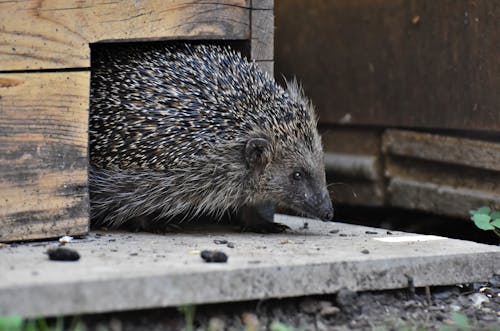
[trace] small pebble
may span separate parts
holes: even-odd
[[[338,233],[340,230],[339,229],[335,229],[330,231],[329,232],[329,233],[334,234]]]
[[[68,248],[62,247],[58,247],[56,248],[49,249],[46,253],[48,254],[50,260],[59,261],[77,261],[81,258],[77,251]]]
[[[215,250],[205,250],[200,253],[201,258],[206,262],[211,263],[223,263],[227,262],[228,258],[228,257],[224,252]]]
[[[232,242],[228,242],[227,245],[228,248],[234,248],[235,246],[236,245]]]
[[[472,304],[475,308],[479,308],[483,303],[488,302],[490,301],[488,297],[485,295],[481,293],[474,293],[468,296],[468,297]]]
[[[216,244],[226,244],[229,242],[226,240],[220,240],[216,239],[212,241]]]
[[[72,241],[73,241],[74,238],[70,236],[64,236],[58,239],[59,243],[61,243],[63,245]]]
[[[378,234],[378,232],[372,231],[365,231],[365,234]]]
[[[369,250],[365,249],[364,249],[360,252],[364,254],[369,254],[370,253]]]
[[[303,312],[311,314],[315,313],[321,309],[322,308],[320,303],[319,301],[314,299],[307,298],[300,302],[300,308]]]
[[[341,309],[335,306],[331,306],[329,307],[325,307],[321,309],[320,314],[321,316],[325,317],[335,315],[339,313]]]

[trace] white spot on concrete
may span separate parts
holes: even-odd
[[[431,235],[411,235],[409,236],[388,237],[378,238],[372,238],[375,240],[383,242],[399,243],[406,242],[419,242],[426,241],[443,240],[448,238]]]

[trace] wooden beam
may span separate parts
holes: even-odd
[[[388,202],[391,206],[409,209],[416,209],[431,213],[450,216],[465,219],[469,219],[470,216],[469,211],[484,206],[490,206],[494,208],[500,208],[500,195],[492,192],[471,189],[471,188],[451,186],[432,182],[425,182],[406,178],[394,177],[389,180],[387,190]]]
[[[411,131],[399,130],[386,130],[383,136],[383,149],[388,154],[431,161],[441,162],[489,170],[500,171],[500,143],[449,136]]]
[[[89,43],[108,41],[155,40],[172,39],[250,39],[250,0],[239,0],[199,2],[185,0],[117,1],[106,1],[29,0],[25,1],[10,1],[0,2],[0,71],[44,69],[90,67]]]
[[[61,72],[57,73],[0,74],[0,241],[22,240],[51,237],[69,234],[84,234],[88,229],[87,154],[88,130],[89,72]]]
[[[273,9],[274,5],[272,0],[252,0],[252,7],[253,5],[251,20],[251,58],[260,61],[272,61],[274,58],[274,13]]]
[[[374,130],[359,128],[337,128],[325,131],[321,128],[322,134],[322,139],[325,151],[325,168],[330,192],[335,203],[368,206],[382,206],[385,202],[385,186],[383,172],[383,164],[380,146],[381,134],[378,130]]]
[[[498,27],[500,8],[497,2],[489,0],[355,0],[320,1],[287,0],[276,2],[276,76],[296,77],[303,82],[304,87],[318,109],[322,123],[390,127],[410,127],[500,131],[500,93],[500,35]]]

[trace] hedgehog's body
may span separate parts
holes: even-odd
[[[112,60],[93,74],[92,97],[90,120],[90,147],[91,167],[90,178],[92,218],[94,223],[115,227],[133,218],[148,216],[155,220],[166,221],[180,215],[194,217],[200,214],[222,215],[226,212],[270,202],[290,207],[306,214],[326,219],[331,218],[332,210],[325,186],[322,148],[312,107],[294,84],[285,91],[255,65],[244,60],[239,54],[225,48],[210,46],[195,46],[180,50],[147,51],[134,59]],[[304,189],[297,183],[312,186]]]

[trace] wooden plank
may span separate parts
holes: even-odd
[[[262,0],[258,1],[254,0],[252,2],[251,29],[251,58],[260,61],[272,61],[274,58],[274,20],[273,1],[271,0],[266,1]]]
[[[89,43],[105,41],[181,39],[250,39],[250,0],[216,0],[208,2],[196,2],[185,0],[118,1],[90,0],[81,1],[53,0],[30,0],[26,1],[0,1],[0,70],[19,70],[90,67]]]
[[[383,136],[383,148],[386,153],[394,155],[410,157],[432,161],[443,162],[466,166],[491,170],[500,171],[500,143],[491,142],[444,135],[401,130],[387,130]]]
[[[274,75],[274,61],[256,61],[256,62],[264,71],[268,72],[271,77],[275,76]]]
[[[382,175],[380,169],[380,160],[373,156],[336,153],[327,152],[325,155],[325,169],[327,176],[327,181],[332,198],[336,204],[362,205],[365,206],[380,206],[384,204],[384,198],[385,194]]]
[[[87,154],[88,130],[89,72],[62,72],[56,73],[0,74],[0,241],[20,240],[53,237],[68,234],[84,234],[88,229]]]
[[[354,205],[373,206],[382,206],[385,202],[385,190],[382,159],[380,146],[381,138],[381,134],[378,130],[368,129],[341,128],[337,127],[336,128],[325,130],[321,127],[323,144],[325,151],[325,167],[327,175],[327,181],[329,185],[329,190],[335,203]]]
[[[380,179],[380,171],[378,161],[375,156],[364,156],[349,154],[326,152],[324,156],[325,168],[326,172],[331,172],[343,177],[348,177],[360,179],[362,180],[373,181]]]
[[[430,182],[423,182],[405,178],[395,177],[390,179],[387,190],[390,205],[397,207],[409,209],[418,209],[426,212],[466,219],[470,217],[469,211],[484,206],[490,206],[497,209],[500,208],[500,195],[494,192],[490,192],[461,187],[457,187]]]
[[[364,0],[312,1],[288,0],[276,3],[276,72],[289,77],[297,76],[318,108],[321,121],[325,123],[409,127],[490,130],[500,132],[500,93],[500,34],[498,30],[498,20],[500,9],[497,2],[488,0]]]
[[[469,215],[468,211],[485,205],[493,207],[500,207],[500,169],[498,164],[500,160],[500,145],[494,142],[477,140],[456,136],[399,130],[387,130],[383,136],[383,150],[385,154],[385,173],[388,178],[387,195],[389,204],[393,206],[411,209],[417,209],[427,212],[468,219]]]

